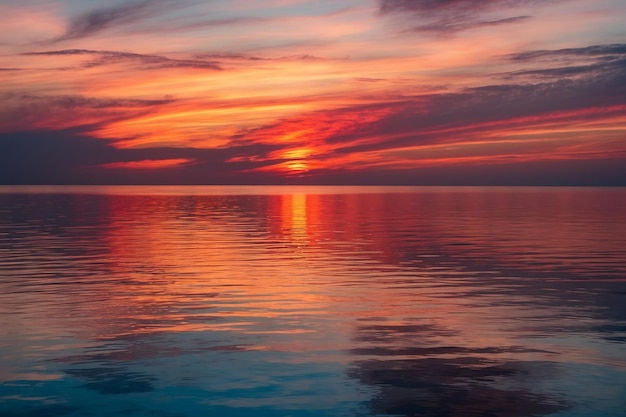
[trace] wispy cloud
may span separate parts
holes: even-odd
[[[430,13],[456,13],[467,14],[476,13],[480,11],[495,8],[509,8],[521,5],[555,3],[561,0],[380,0],[380,13],[387,13],[409,12]]]
[[[474,21],[463,16],[445,18],[421,25],[415,26],[405,31],[406,32],[422,33],[445,34],[450,34],[466,30],[477,28],[501,25],[507,24],[518,23],[531,19],[531,16],[518,16],[493,20],[478,20]]]
[[[190,59],[179,59],[158,55],[118,51],[79,49],[66,49],[62,50],[34,51],[21,53],[22,56],[60,57],[85,56],[91,58],[81,64],[81,68],[89,68],[126,62],[138,64],[137,70],[179,68],[219,70],[224,69],[224,62],[240,61],[249,62],[310,62],[336,60],[335,58],[327,58],[306,54],[298,54],[274,57],[263,57],[255,55],[249,55],[238,53],[214,53],[196,54]],[[67,65],[58,69],[67,70]],[[4,70],[19,70],[8,68]]]
[[[0,106],[3,110],[0,114],[0,132],[20,131],[36,128],[49,128],[56,129],[86,125],[90,125],[138,116],[153,108],[171,103],[173,99],[148,100],[124,98],[97,98],[67,95],[53,96],[37,96],[20,93],[5,93],[0,95]]]
[[[264,57],[256,55],[249,55],[238,53],[224,53],[216,52],[214,53],[208,53],[196,55],[197,58],[202,59],[208,59],[242,61],[306,61],[326,61],[337,60],[337,58],[328,58],[307,54],[300,54],[286,55],[275,57]]]
[[[496,74],[498,77],[506,79],[515,79],[526,78],[532,80],[552,79],[557,80],[568,78],[589,76],[593,74],[601,74],[610,71],[623,71],[626,66],[626,59],[618,59],[607,62],[598,63],[590,65],[576,65],[561,67],[526,70],[522,70],[504,73]]]
[[[80,49],[69,49],[65,50],[61,50],[34,52],[28,52],[21,54],[28,56],[73,56],[82,55],[96,57],[86,62],[82,66],[86,68],[112,64],[127,61],[139,63],[144,69],[183,68],[189,68],[219,70],[222,69],[218,62],[199,59],[175,59],[157,55],[150,55],[127,52],[115,51],[104,51]]]
[[[626,44],[610,44],[606,45],[593,45],[584,47],[572,48],[566,48],[554,50],[533,50],[520,52],[512,54],[506,55],[505,58],[515,61],[527,61],[539,59],[550,59],[566,57],[584,57],[613,56],[626,56]]]
[[[379,10],[383,16],[392,15],[403,16],[409,28],[404,32],[443,34],[451,34],[462,31],[477,28],[519,23],[529,20],[533,16],[527,15],[502,16],[502,13],[507,13],[523,6],[544,5],[560,1],[529,0],[398,0],[381,0]]]
[[[553,50],[545,50],[527,51],[506,55],[502,58],[517,63],[532,64],[536,68],[526,69],[496,74],[497,77],[508,79],[525,78],[538,80],[547,79],[557,79],[625,72],[626,66],[626,44],[611,44],[609,45],[595,45],[577,48],[569,48]],[[552,65],[559,65],[554,67],[548,67]]]
[[[64,34],[54,39],[55,42],[84,38],[117,26],[129,25],[144,19],[155,15],[176,5],[176,3],[170,0],[144,0],[142,1],[130,1],[110,7],[101,8],[82,13],[71,20]]]

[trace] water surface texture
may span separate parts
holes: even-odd
[[[545,188],[275,187],[0,187],[0,412],[1,416],[294,416],[508,416],[626,416],[626,189]]]

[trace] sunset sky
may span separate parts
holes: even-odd
[[[195,0],[0,0],[0,184],[125,184],[228,184],[239,183],[569,185],[626,185],[626,2],[622,0],[331,0],[203,1]]]

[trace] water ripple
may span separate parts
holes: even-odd
[[[0,189],[0,394],[0,415],[103,416],[130,414],[129,407],[145,415],[320,416],[457,416],[474,415],[521,416],[552,415],[614,417],[623,415],[626,383],[626,194],[623,189],[565,189],[345,188],[85,187]]]

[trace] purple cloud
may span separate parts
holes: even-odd
[[[483,27],[517,23],[529,20],[532,16],[524,15],[492,18],[488,15],[493,12],[505,12],[518,6],[541,5],[564,0],[419,0],[380,0],[379,12],[384,16],[394,15],[403,17],[410,28],[404,31],[405,33],[416,32],[414,33],[451,34],[466,30]]]

